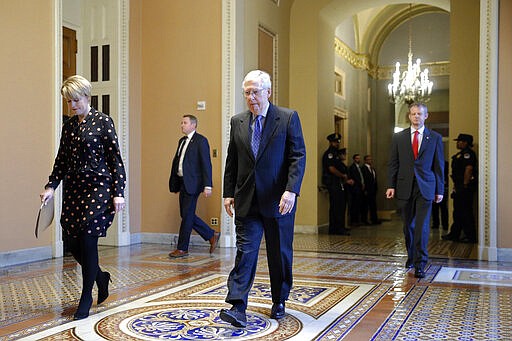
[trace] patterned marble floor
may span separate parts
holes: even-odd
[[[440,241],[438,230],[432,232],[430,250],[432,257],[428,265],[426,278],[419,280],[403,268],[406,257],[401,235],[395,225],[386,223],[377,227],[360,227],[349,237],[318,235],[296,235],[294,246],[294,286],[287,304],[287,317],[278,321],[269,318],[271,302],[265,251],[261,250],[256,279],[250,297],[248,312],[249,323],[246,329],[235,328],[218,319],[218,312],[225,307],[226,279],[234,260],[234,249],[222,248],[210,256],[206,248],[192,247],[190,257],[173,260],[166,257],[172,246],[149,244],[118,248],[101,247],[100,258],[102,267],[111,273],[113,281],[108,300],[100,306],[93,305],[90,318],[73,322],[72,317],[78,300],[81,280],[79,268],[70,257],[17,266],[0,268],[0,340],[288,340],[512,340],[512,264],[474,261],[475,245]]]

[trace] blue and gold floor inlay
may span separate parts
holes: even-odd
[[[479,269],[457,268],[449,267],[443,267],[436,276],[434,281],[439,282],[480,285],[488,285],[512,287],[512,271]]]
[[[261,249],[255,282],[250,293],[248,311],[248,328],[240,329],[225,323],[218,318],[220,309],[231,307],[224,301],[227,291],[226,283],[236,255],[235,249],[219,248],[211,256],[206,247],[191,247],[189,256],[181,259],[169,259],[167,255],[174,248],[168,245],[142,244],[119,248],[101,247],[100,260],[102,268],[112,274],[109,299],[100,305],[93,304],[88,319],[73,322],[72,317],[79,298],[81,282],[80,269],[70,257],[0,269],[0,341],[21,340],[197,340],[331,341],[336,340],[512,340],[512,264],[464,259],[464,255],[474,254],[475,248],[466,244],[441,241],[438,231],[432,232],[430,249],[438,258],[431,258],[426,268],[426,278],[416,279],[413,272],[404,268],[406,258],[400,227],[384,225],[363,228],[353,231],[352,236],[297,235],[294,244],[294,281],[283,319],[275,320],[269,317],[272,304],[265,248]],[[395,237],[376,237],[385,229],[398,231]]]

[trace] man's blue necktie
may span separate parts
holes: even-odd
[[[259,146],[261,139],[262,128],[261,123],[261,115],[257,115],[255,118],[253,132],[251,143],[251,147],[253,152],[255,159],[258,153]]]

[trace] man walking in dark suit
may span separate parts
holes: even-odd
[[[176,258],[188,256],[188,250],[191,232],[195,230],[205,241],[209,241],[210,245],[210,253],[213,253],[217,245],[220,233],[216,232],[211,228],[195,214],[199,194],[203,192],[206,197],[210,197],[212,190],[212,168],[210,156],[210,152],[208,140],[202,135],[196,132],[197,122],[197,118],[192,115],[184,115],[181,122],[182,133],[186,135],[179,140],[178,148],[172,163],[172,167],[169,182],[169,188],[170,192],[175,193],[179,192],[179,197],[181,222],[177,247],[173,252],[169,253],[170,258]]]
[[[425,269],[428,259],[428,250],[429,226],[432,202],[438,203],[443,199],[444,187],[444,155],[441,135],[425,127],[424,123],[428,116],[427,106],[422,103],[414,103],[409,106],[409,116],[411,127],[393,135],[390,155],[388,179],[389,185],[385,195],[389,199],[396,197],[398,206],[401,211],[404,225],[403,227],[408,255],[406,264],[407,268],[415,267],[415,277],[420,278],[425,277]]]
[[[224,176],[224,207],[231,217],[235,210],[236,239],[237,251],[235,263],[227,281],[228,291],[226,302],[232,304],[231,310],[222,309],[220,315],[221,319],[237,327],[245,327],[247,323],[246,313],[248,297],[255,275],[260,244],[264,233],[270,278],[272,301],[271,318],[279,319],[285,316],[285,304],[292,286],[292,271],[294,223],[296,204],[305,170],[305,146],[300,122],[297,112],[289,109],[275,106],[268,101],[271,95],[271,85],[270,76],[265,72],[256,70],[248,73],[241,84],[249,110],[232,117],[229,143]]]

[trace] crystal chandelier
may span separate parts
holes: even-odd
[[[426,67],[423,72],[420,67],[421,61],[419,57],[413,65],[412,60],[412,44],[411,21],[411,15],[412,4],[409,5],[409,44],[408,63],[407,70],[400,74],[400,63],[396,61],[396,68],[393,74],[393,82],[388,85],[388,92],[390,103],[400,103],[404,102],[410,104],[417,101],[422,102],[427,102],[432,91],[433,82],[429,80],[428,75],[429,71]]]

